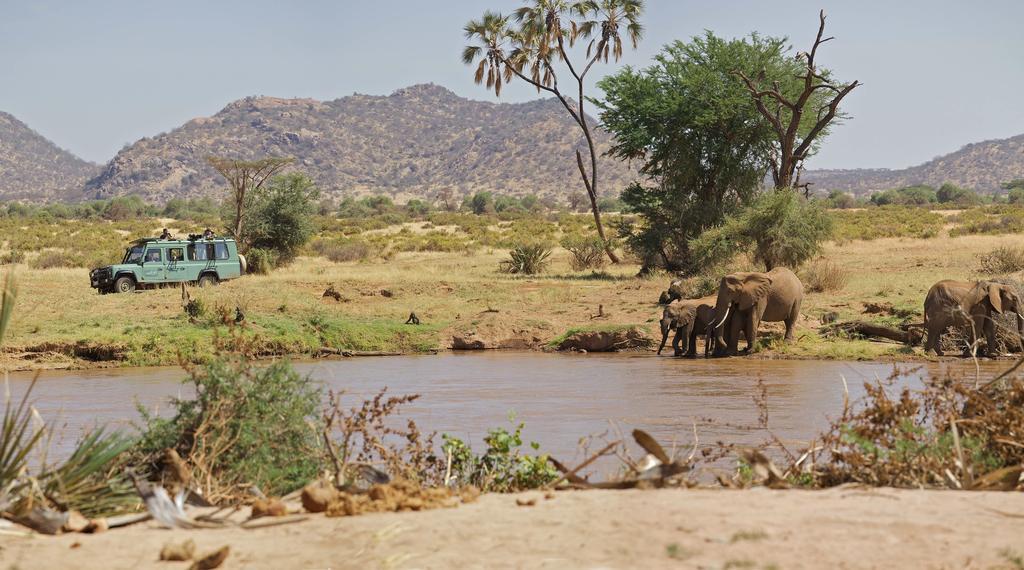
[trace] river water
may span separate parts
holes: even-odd
[[[412,418],[425,430],[454,434],[480,450],[488,428],[508,424],[509,413],[526,424],[524,440],[540,442],[542,450],[568,462],[581,459],[580,438],[609,431],[614,423],[627,435],[636,426],[647,430],[667,447],[674,442],[685,448],[691,446],[695,422],[701,442],[758,443],[765,433],[744,428],[757,423],[758,410],[753,400],[758,377],[767,385],[769,426],[776,435],[795,448],[823,429],[842,408],[845,378],[853,401],[863,394],[862,382],[890,376],[893,364],[736,358],[687,360],[643,354],[581,355],[506,352],[502,351],[377,358],[355,358],[295,363],[299,370],[334,390],[346,390],[351,404],[387,386],[391,394],[420,394],[422,398],[406,407],[403,416]],[[137,405],[166,414],[168,397],[191,395],[190,386],[181,383],[186,374],[177,367],[43,372],[31,398],[44,419],[60,427],[50,455],[66,456],[84,429],[101,423],[129,427],[138,419]],[[898,365],[906,373],[899,383],[919,383],[924,376],[962,370],[973,377],[975,368],[969,363]],[[30,372],[10,374],[11,395],[19,398],[32,380]],[[991,377],[1007,365],[994,362],[982,368],[982,378]]]

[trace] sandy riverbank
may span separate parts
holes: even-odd
[[[609,491],[561,492],[546,500],[541,492],[484,496],[474,503],[455,508],[413,513],[377,514],[348,518],[328,518],[318,514],[301,523],[256,530],[237,529],[180,531],[162,530],[149,523],[99,534],[3,539],[0,567],[25,569],[74,567],[79,570],[123,568],[186,568],[187,564],[156,561],[164,543],[192,538],[202,553],[230,544],[232,552],[224,568],[780,568],[1017,568],[1024,549],[1024,493],[921,491],[848,487],[825,491],[713,490]],[[517,506],[517,499],[537,499],[534,506]]]

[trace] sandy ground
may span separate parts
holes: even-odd
[[[1019,568],[1024,554],[1024,493],[917,491],[848,487],[825,491],[713,490],[614,491],[560,492],[546,500],[541,492],[483,496],[477,502],[451,509],[342,518],[313,515],[301,523],[254,530],[231,529],[180,531],[163,530],[148,523],[95,535],[20,538],[0,537],[0,569],[73,568],[78,570],[129,568],[187,568],[187,563],[156,561],[164,543],[192,538],[201,554],[229,544],[232,552],[223,568],[624,568]],[[536,499],[535,506],[517,506],[517,499]]]

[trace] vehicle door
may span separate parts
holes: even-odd
[[[188,280],[193,281],[197,280],[202,272],[213,265],[214,249],[212,243],[201,241],[196,241],[188,245],[187,252],[187,256],[189,268],[188,275]]]
[[[167,260],[164,280],[170,282],[189,281],[189,265],[185,259],[185,250],[184,246],[172,246],[165,249]]]
[[[158,283],[164,281],[166,272],[164,261],[164,253],[163,248],[150,246],[146,248],[142,263],[141,281],[147,283]]]

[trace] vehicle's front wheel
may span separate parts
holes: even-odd
[[[135,281],[130,277],[120,277],[115,281],[114,286],[114,291],[120,293],[129,293],[134,291],[136,287]]]
[[[198,281],[198,286],[202,288],[205,287],[217,285],[218,281],[216,276],[208,273],[201,276]]]

